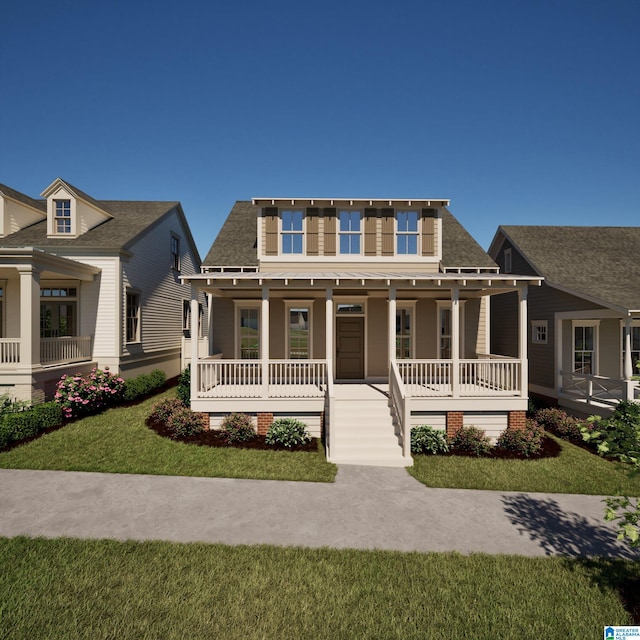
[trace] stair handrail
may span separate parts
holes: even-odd
[[[326,455],[327,459],[329,459],[332,451],[332,434],[331,421],[335,413],[335,396],[332,359],[328,359],[326,363],[326,389],[325,412],[324,426]]]
[[[410,436],[410,397],[406,389],[403,381],[396,361],[392,360],[390,364],[389,381],[389,391],[393,409],[399,423],[402,440],[403,457],[408,458],[411,456]]]

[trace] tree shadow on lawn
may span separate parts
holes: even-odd
[[[614,530],[604,524],[604,502],[602,510],[603,524],[598,526],[580,514],[563,510],[555,499],[518,495],[504,496],[502,500],[507,517],[522,535],[528,535],[531,540],[538,543],[548,556],[557,555],[568,557],[567,565],[572,571],[581,566],[587,569],[592,581],[598,588],[617,591],[623,605],[631,616],[634,624],[640,624],[640,548],[632,549],[626,542],[618,541]]]

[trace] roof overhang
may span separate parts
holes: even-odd
[[[286,206],[325,206],[329,207],[338,206],[367,206],[372,207],[379,206],[392,207],[396,206],[419,207],[423,207],[428,208],[449,206],[450,199],[436,198],[417,198],[413,199],[383,198],[374,199],[368,198],[301,198],[295,197],[281,198],[268,197],[266,198],[252,198],[252,204],[256,206],[277,206],[281,207]]]
[[[22,270],[37,270],[44,278],[59,277],[88,281],[92,281],[101,272],[100,268],[71,259],[66,258],[32,247],[18,247],[14,248],[0,248],[0,270],[8,268]]]

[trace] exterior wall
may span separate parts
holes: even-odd
[[[312,329],[313,355],[314,359],[326,359],[326,304],[324,299],[318,299],[313,302],[312,317]]]
[[[265,411],[245,411],[251,417],[258,433],[258,417],[261,413],[264,421],[264,415],[271,415],[273,420],[278,418],[291,417],[301,421],[307,425],[307,429],[310,435],[317,438],[321,437],[322,431],[322,412],[307,412],[301,411],[297,412],[275,411],[265,408]],[[211,412],[209,415],[209,429],[216,430],[220,428],[224,419],[231,412]],[[240,407],[239,411],[243,411]]]
[[[367,369],[364,374],[374,378],[385,378],[388,376],[389,364],[387,351],[388,335],[388,303],[386,299],[378,298],[369,298],[367,305],[367,329],[366,336],[367,342],[366,346],[367,354],[366,361]]]
[[[6,284],[4,295],[4,304],[3,308],[4,322],[4,337],[12,338],[16,338],[20,337],[20,285],[19,278],[16,274],[16,277],[8,278]],[[8,312],[11,308],[11,313]]]
[[[221,353],[223,358],[228,359],[233,359],[235,355],[234,333],[235,329],[235,311],[233,299],[228,298],[213,297],[210,311],[212,323],[212,340],[210,349],[210,353],[215,354]]]
[[[481,301],[478,299],[470,299],[466,301],[461,310],[461,316],[464,315],[464,351],[461,351],[461,358],[474,358],[478,350],[478,344],[481,334],[479,325],[480,321]]]
[[[0,197],[0,237],[19,231],[19,230],[44,219],[45,213],[36,211],[22,204]]]
[[[438,355],[437,314],[437,306],[435,300],[431,299],[418,299],[416,307],[416,333],[415,337],[416,341],[416,359],[436,359]]]

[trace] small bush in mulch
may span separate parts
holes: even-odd
[[[539,453],[542,447],[542,443],[544,436],[544,428],[535,421],[527,418],[525,428],[508,428],[503,431],[498,438],[495,446],[499,450],[513,453],[526,458],[533,456]]]
[[[482,429],[474,426],[466,426],[460,428],[454,435],[449,438],[449,444],[453,452],[476,456],[481,456],[489,454],[491,450],[491,444],[489,438]]]
[[[302,445],[308,442],[311,438],[307,431],[306,425],[300,421],[293,418],[281,418],[274,421],[270,426],[265,437],[265,442],[270,445],[277,445],[290,449],[295,446]]]
[[[411,439],[411,452],[415,454],[425,454],[436,455],[449,452],[449,447],[446,436],[443,430],[436,429],[428,425],[421,425],[412,428],[410,437]]]
[[[243,413],[231,413],[223,419],[220,430],[222,436],[227,444],[235,444],[248,441],[256,436],[256,431],[250,417]]]
[[[168,436],[174,439],[178,439],[195,435],[203,432],[207,426],[207,418],[206,414],[194,412],[188,407],[183,404],[178,398],[162,400],[154,406],[150,415],[150,421],[157,423],[162,424]]]
[[[583,438],[581,432],[581,422],[576,418],[568,414],[559,408],[548,407],[535,411],[534,418],[544,429],[553,433],[559,437],[570,441],[576,444],[583,444]]]

